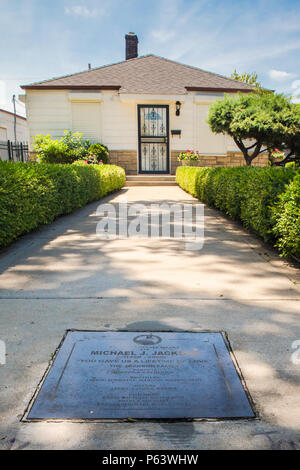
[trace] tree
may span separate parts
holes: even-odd
[[[288,132],[284,135],[282,143],[279,147],[285,152],[285,157],[282,161],[274,163],[277,165],[284,165],[293,161],[298,168],[300,165],[300,104],[291,104],[290,109],[285,110],[283,118],[288,125]]]
[[[246,94],[240,94],[236,97],[225,96],[223,100],[216,101],[211,107],[209,113],[208,122],[212,131],[217,134],[221,133],[230,135],[243,154],[247,165],[251,165],[252,161],[260,154],[276,148],[282,149],[285,148],[290,148],[289,162],[296,156],[299,148],[300,115],[288,98],[280,94],[266,93],[261,94],[253,93]]]
[[[239,74],[236,70],[231,74],[230,78],[239,81],[246,83],[255,87],[256,88],[261,88],[261,85],[259,81],[258,83],[258,76],[256,72]]]
[[[249,73],[245,73],[239,74],[236,70],[231,74],[230,78],[238,81],[246,83],[253,87],[253,92],[256,93],[261,94],[265,94],[274,93],[273,90],[269,90],[262,87],[261,83],[258,80],[258,74],[255,72]]]

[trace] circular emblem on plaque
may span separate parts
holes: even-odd
[[[163,339],[158,336],[150,334],[143,334],[135,337],[133,340],[135,343],[145,345],[154,345],[159,344],[162,340]]]

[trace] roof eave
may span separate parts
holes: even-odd
[[[1,108],[0,111],[1,112],[8,114],[12,116],[16,116],[16,117],[26,121],[27,119],[27,118],[18,114],[16,114],[14,113]]]
[[[43,89],[50,90],[119,90],[121,87],[121,85],[22,85],[21,88],[25,90],[45,90]]]
[[[245,88],[223,88],[219,87],[215,88],[209,87],[197,87],[187,86],[185,87],[187,91],[196,91],[215,92],[230,93],[241,92],[245,92],[247,93],[255,91],[253,89]]]

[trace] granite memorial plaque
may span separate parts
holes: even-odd
[[[222,333],[193,332],[123,332],[69,331],[66,336],[35,398],[27,416],[27,420],[52,419],[76,419],[80,420],[141,418],[150,419],[217,418],[251,418],[255,416],[248,398]]]

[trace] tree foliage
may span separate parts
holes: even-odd
[[[285,122],[287,123],[288,128],[288,132],[286,132],[279,147],[285,151],[286,156],[284,160],[278,163],[281,165],[288,164],[286,163],[294,162],[296,167],[300,167],[300,104],[291,104],[290,110],[285,110],[284,115]]]
[[[264,152],[277,148],[288,151],[288,156],[286,161],[292,161],[299,158],[299,147],[300,115],[299,106],[291,103],[289,99],[280,94],[266,93],[261,94],[253,93],[246,94],[239,94],[235,97],[226,96],[223,100],[216,101],[210,108],[208,120],[211,130],[215,133],[221,133],[230,135],[243,154],[247,165],[251,165],[252,161],[259,155]]]
[[[231,74],[230,78],[239,81],[243,82],[255,87],[256,88],[261,88],[261,85],[259,81],[258,80],[258,76],[256,72],[249,73],[245,73],[239,74],[236,70]]]

